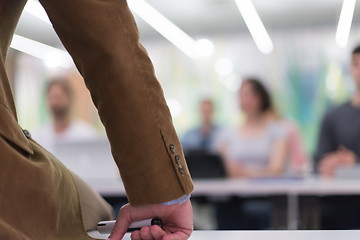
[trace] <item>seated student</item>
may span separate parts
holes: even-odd
[[[360,163],[360,45],[353,50],[351,60],[351,71],[356,87],[356,91],[351,100],[327,112],[322,121],[317,150],[315,156],[315,169],[321,176],[328,177],[332,177],[336,175],[336,170],[342,167],[351,167]],[[360,197],[349,196],[347,197],[331,197],[323,198],[322,203],[323,229],[347,229],[360,228],[360,209],[359,205]]]
[[[228,175],[233,178],[243,178],[270,177],[282,175],[286,171],[287,145],[287,136],[286,131],[281,124],[268,114],[272,109],[272,105],[269,93],[258,79],[249,78],[242,83],[239,93],[239,100],[241,108],[245,116],[245,122],[232,130],[221,135],[217,143],[218,148],[224,160]],[[234,199],[229,202],[221,203],[217,204],[218,229],[244,229],[248,230],[265,229],[269,228],[272,208],[270,200],[261,198],[263,199]]]
[[[209,99],[205,99],[200,102],[199,112],[201,119],[200,125],[193,128],[187,131],[184,135],[181,140],[182,145],[185,152],[186,153],[194,151],[202,151],[212,153],[216,152],[215,147],[216,136],[219,131],[220,127],[214,123],[213,117],[214,109],[214,103]]]
[[[54,78],[47,85],[47,102],[50,114],[51,114],[51,121],[39,127],[33,131],[33,138],[41,145],[49,151],[53,152],[55,144],[60,141],[70,141],[72,142],[93,139],[97,137],[96,129],[89,124],[82,121],[73,119],[72,114],[72,109],[74,101],[73,91],[72,90],[68,79],[64,78]]]
[[[322,176],[333,176],[337,168],[344,166],[353,166],[358,163],[360,163],[360,45],[352,51],[351,71],[356,87],[356,91],[351,100],[331,110],[324,116],[321,127],[315,160],[316,168]]]
[[[243,82],[239,92],[239,99],[240,105],[245,117],[245,122],[237,127],[221,135],[217,143],[218,148],[226,164],[229,177],[266,177],[275,176],[283,174],[286,168],[287,142],[286,131],[280,123],[268,115],[272,109],[272,105],[270,95],[260,81],[256,79],[248,79]]]
[[[220,129],[220,128],[214,121],[214,115],[215,107],[213,102],[210,98],[205,98],[200,101],[198,109],[200,120],[200,124],[192,128],[185,132],[181,139],[182,146],[186,156],[188,166],[192,176],[194,179],[213,178],[223,177],[225,174],[222,164],[215,147],[216,137]],[[206,219],[213,219],[213,217],[208,215],[213,212],[212,207],[207,204],[204,204],[205,199],[201,198],[192,199],[194,216],[198,217],[195,220],[195,224],[198,229],[214,229],[214,224]],[[205,161],[207,165],[203,165]]]

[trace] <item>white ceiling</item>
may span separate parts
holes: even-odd
[[[150,4],[191,36],[195,38],[207,37],[207,36],[223,34],[248,34],[246,27],[233,0],[147,0]],[[343,0],[252,0],[270,35],[272,31],[313,27],[333,27],[335,32]],[[15,33],[59,48],[61,44],[51,26],[35,18],[24,11]],[[136,17],[142,38],[143,39],[163,38],[143,21]],[[357,4],[354,15],[353,26],[360,26],[360,6]]]

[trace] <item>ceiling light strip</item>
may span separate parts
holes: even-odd
[[[199,44],[192,38],[159,12],[144,0],[129,0],[128,4],[132,11],[133,11],[147,23],[169,41],[187,55],[192,58],[196,58],[200,56],[199,49]],[[25,6],[24,10],[32,15],[37,18],[51,25],[46,13],[42,7],[38,2],[33,0],[29,0]]]
[[[143,0],[132,0],[128,1],[129,7],[140,17],[169,41],[191,58],[197,58],[196,49],[196,41],[164,16],[154,8],[145,1]]]
[[[347,45],[349,37],[351,27],[353,18],[356,1],[357,0],[344,0],[343,3],[341,12],[336,33],[336,41],[339,46],[343,48]]]
[[[250,32],[258,48],[262,53],[267,54],[271,53],[272,52],[274,47],[271,39],[266,30],[266,29],[261,20],[251,0],[235,0],[235,2],[246,24],[246,25]]]
[[[56,56],[60,61],[60,66],[65,67],[65,68],[69,67],[69,62],[71,63],[72,62],[69,54],[65,51],[30,39],[14,34],[10,47],[17,50],[35,57],[41,59],[45,61],[49,60],[49,56],[50,57]]]

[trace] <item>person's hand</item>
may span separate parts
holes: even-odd
[[[322,176],[332,177],[335,173],[336,168],[340,166],[352,166],[356,164],[356,157],[355,153],[348,149],[343,146],[339,146],[338,150],[334,152],[327,154],[321,161],[319,167],[319,171]]]
[[[121,208],[113,230],[110,236],[110,240],[121,240],[132,222],[156,217],[161,219],[163,224],[162,228],[156,225],[149,227],[144,227],[139,231],[132,232],[131,237],[132,240],[185,240],[189,238],[193,230],[193,221],[192,206],[190,200],[188,200],[181,204],[176,204],[168,206],[156,205],[150,205],[135,207],[128,204],[125,205]]]
[[[319,168],[319,173],[323,176],[328,177],[332,177],[335,173],[336,168],[341,164],[341,160],[338,152],[331,152],[333,153],[326,154],[322,160],[320,161]]]
[[[352,166],[356,164],[356,154],[350,150],[343,146],[340,146],[338,152],[341,164],[341,165],[348,166]]]
[[[246,177],[246,173],[245,169],[243,165],[237,162],[232,161],[228,161],[226,165],[227,171],[228,176],[231,178],[242,178]]]

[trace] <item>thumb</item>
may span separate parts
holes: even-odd
[[[115,240],[122,239],[125,234],[131,223],[131,219],[130,206],[131,205],[127,204],[120,209],[119,214],[117,218],[113,229],[111,234],[110,235],[109,239],[111,240]]]

